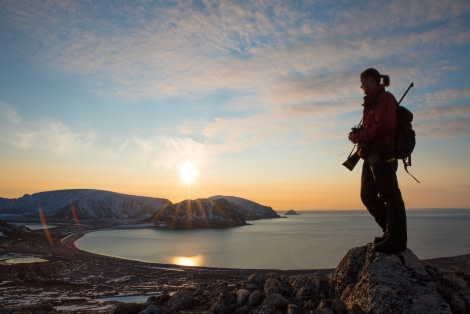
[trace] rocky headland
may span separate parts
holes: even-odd
[[[254,220],[272,218],[280,218],[271,208],[250,202],[245,205],[239,203],[232,197],[214,197],[206,199],[186,200],[176,204],[169,203],[160,209],[149,218],[143,221],[150,223],[159,228],[172,229],[224,228],[246,225],[248,220]]]
[[[237,313],[470,313],[470,255],[422,261],[409,249],[396,254],[383,254],[374,252],[370,244],[350,249],[335,269],[282,271],[278,270],[248,270],[181,267],[125,260],[111,257],[101,256],[78,250],[73,244],[75,240],[86,232],[97,230],[101,225],[90,222],[77,231],[77,226],[66,225],[51,229],[47,238],[43,230],[32,230],[0,222],[0,255],[11,258],[28,256],[43,259],[42,262],[17,264],[4,262],[0,263],[0,313]]]

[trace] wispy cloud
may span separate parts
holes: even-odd
[[[200,166],[208,161],[210,157],[210,154],[204,145],[186,137],[162,136],[156,136],[158,137],[146,138],[134,138],[127,148],[127,154],[138,155],[135,157],[143,162],[152,165],[156,170],[163,171],[173,171],[180,168],[185,163],[190,162]]]
[[[445,121],[435,121],[417,122],[415,127],[417,131],[419,138],[439,138],[462,137],[466,137],[470,136],[470,121],[465,118],[456,118]]]
[[[67,154],[76,153],[87,149],[95,141],[95,136],[91,131],[85,130],[77,131],[59,121],[24,121],[13,107],[4,103],[0,103],[0,141],[22,149],[39,148],[43,150],[51,151],[60,154]]]
[[[452,89],[444,90],[433,93],[427,93],[425,96],[426,104],[431,107],[441,107],[450,104],[454,103],[456,101],[464,101],[470,98],[470,88],[464,88],[462,89]],[[470,106],[470,103],[465,105]]]
[[[464,2],[443,3],[439,1],[400,1],[385,5],[381,3],[368,5],[368,10],[345,5],[331,4],[327,24],[324,17],[317,17],[312,13],[319,4],[311,3],[300,4],[275,1],[267,3],[258,1],[230,2],[208,2],[203,6],[188,6],[186,2],[175,2],[171,5],[129,4],[125,9],[99,4],[91,11],[85,3],[69,1],[40,3],[34,1],[19,3],[14,10],[13,27],[21,27],[26,30],[31,49],[41,45],[42,50],[30,49],[31,59],[50,64],[65,70],[84,75],[98,74],[112,79],[114,85],[102,86],[96,81],[100,89],[136,100],[181,95],[203,94],[213,90],[230,88],[245,91],[263,90],[278,79],[296,73],[303,75],[344,72],[356,69],[364,58],[380,61],[392,57],[410,57],[416,53],[414,60],[424,64],[435,57],[431,48],[437,43],[443,45],[468,43],[468,36],[454,30],[458,27],[462,28],[462,19],[470,7]],[[368,23],[387,21],[387,29],[382,30],[382,36],[375,35],[375,31],[365,26],[364,21]],[[449,24],[438,24],[444,20],[456,20]],[[310,10],[303,10],[303,6],[308,6]]]
[[[415,112],[415,124],[420,131],[422,137],[436,138],[457,137],[463,137],[470,136],[470,104],[467,102],[470,97],[470,88],[464,88],[462,89],[452,89],[444,90],[433,93],[427,93],[424,98],[426,106],[423,107]]]

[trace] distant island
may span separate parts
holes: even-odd
[[[287,215],[301,215],[299,213],[294,210],[289,210],[284,214]]]

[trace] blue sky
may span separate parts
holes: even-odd
[[[69,1],[20,1],[0,1],[0,197],[15,197],[42,191],[69,188],[97,188],[125,193],[168,198],[172,201],[223,194],[244,197],[278,209],[362,209],[359,197],[360,166],[351,173],[341,166],[352,146],[347,139],[348,131],[360,120],[362,97],[358,74],[372,66],[391,77],[390,91],[399,99],[410,83],[415,84],[402,103],[415,113],[414,125],[418,138],[411,171],[423,182],[419,185],[400,168],[398,172],[401,189],[408,207],[470,207],[470,167],[467,162],[470,151],[470,64],[470,3],[466,1]],[[181,181],[180,171],[183,164],[192,164],[197,175],[191,185]]]

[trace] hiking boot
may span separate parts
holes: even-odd
[[[375,237],[373,241],[374,244],[377,244],[385,240],[386,239],[386,235],[385,234],[379,237]]]
[[[406,244],[401,244],[398,242],[394,243],[394,242],[390,237],[386,237],[382,242],[374,244],[374,251],[382,253],[394,253],[398,252],[403,251],[406,249]]]

